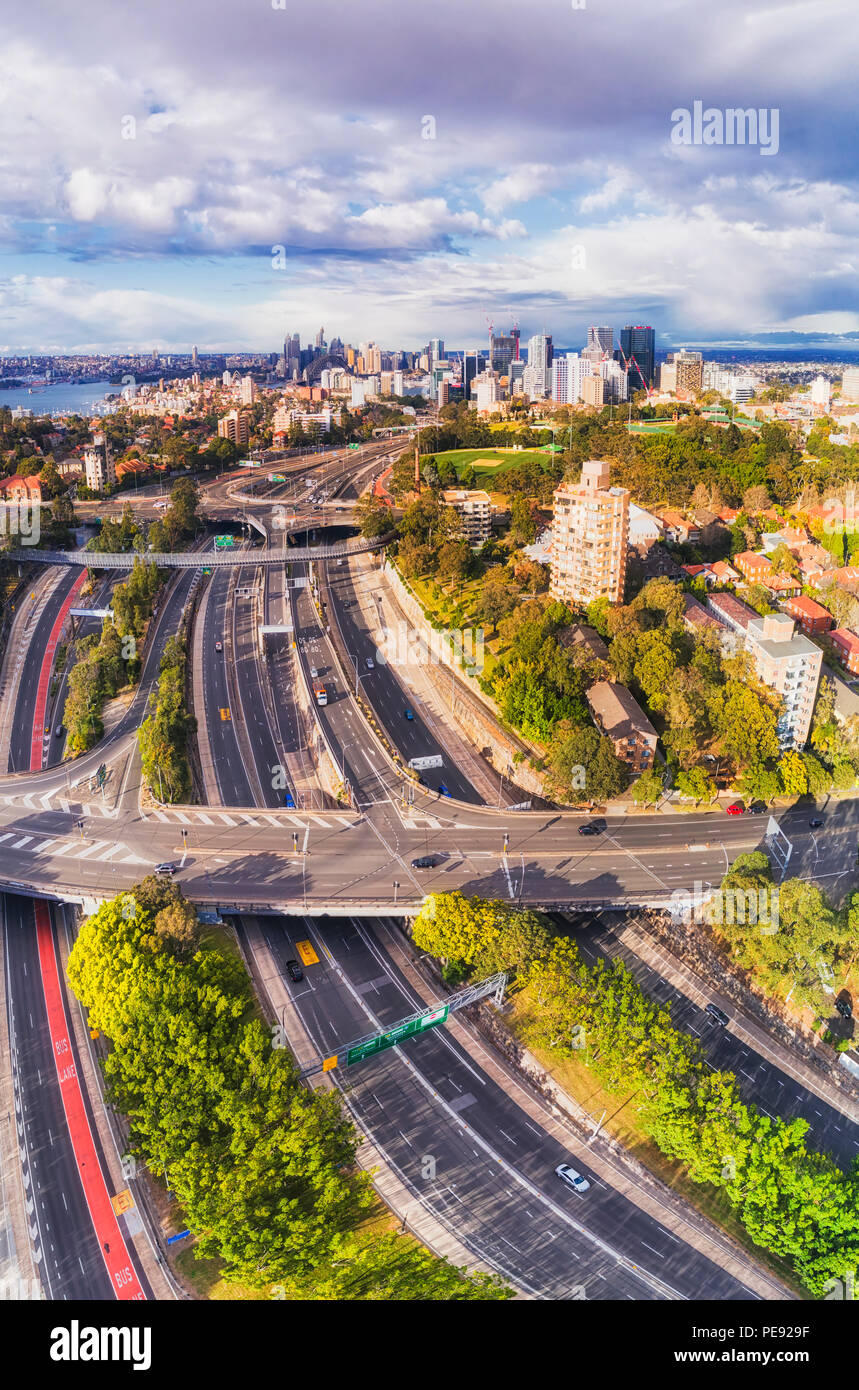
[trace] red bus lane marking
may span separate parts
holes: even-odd
[[[43,758],[43,733],[49,688],[55,655],[63,625],[86,578],[86,570],[83,570],[73,585],[60,610],[53,627],[44,652],[36,698],[31,745],[30,771],[41,771]]]
[[[113,1207],[98,1157],[87,1115],[69,1041],[68,1028],[60,985],[57,958],[47,905],[40,901],[34,901],[39,957],[50,1033],[66,1120],[91,1219],[116,1298],[121,1301],[145,1300],[146,1296],[139,1282]]]

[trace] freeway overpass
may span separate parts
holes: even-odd
[[[144,560],[164,569],[231,568],[244,566],[277,565],[302,561],[344,558],[383,548],[395,535],[394,530],[376,539],[361,538],[328,545],[287,547],[246,550],[223,550],[211,552],[134,552],[112,553],[83,550],[56,551],[22,548],[6,552],[8,558],[20,562],[114,570],[130,570],[138,560]],[[306,530],[313,524],[302,518],[297,529]]]

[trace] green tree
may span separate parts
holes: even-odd
[[[655,804],[661,799],[664,790],[662,780],[655,768],[644,772],[632,785],[632,797],[636,804]]]

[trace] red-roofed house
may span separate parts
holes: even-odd
[[[765,556],[750,551],[737,554],[734,558],[734,564],[750,582],[760,582],[773,573],[771,561]]]
[[[846,629],[840,628],[832,631],[827,635],[838,653],[839,657],[846,669],[852,673],[859,673],[859,636]]]
[[[784,606],[784,611],[796,619],[803,631],[808,635],[817,635],[827,632],[832,626],[834,621],[830,613],[819,604],[804,596],[798,596],[788,600]]]
[[[687,520],[678,511],[668,510],[659,514],[659,519],[664,529],[667,538],[675,543],[694,543],[700,539],[700,529],[696,523]]]
[[[710,566],[710,571],[716,582],[722,584],[735,583],[740,577],[740,572],[724,561],[718,561]]]
[[[0,493],[4,502],[19,501],[27,501],[40,502],[42,497],[40,481],[38,475],[31,475],[27,477],[14,476],[0,480]]]
[[[786,573],[781,573],[764,576],[761,582],[772,592],[782,598],[797,595],[801,592],[801,581]]]
[[[724,523],[729,526],[734,524],[741,514],[739,510],[728,507],[723,507],[716,512],[716,516]]]
[[[827,576],[827,580],[831,579],[838,585],[846,586],[859,584],[859,566],[855,566],[851,565],[838,568],[828,571]]]

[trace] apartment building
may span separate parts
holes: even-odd
[[[581,481],[577,484],[562,484],[554,493],[551,592],[552,597],[573,605],[584,606],[601,596],[617,603],[623,602],[629,534],[630,493],[627,489],[609,486],[609,465],[608,461],[588,460],[583,463]]]
[[[807,635],[818,635],[828,632],[833,625],[833,619],[831,615],[823,606],[801,595],[789,599],[784,606],[784,611],[797,621],[803,632]]]
[[[218,420],[217,431],[219,437],[229,439],[238,446],[247,444],[249,439],[249,428],[248,417],[246,413],[234,409]]]
[[[470,490],[448,489],[441,493],[443,504],[454,509],[457,513],[460,520],[460,534],[473,546],[479,546],[491,536],[491,500],[489,494],[483,490]]]
[[[754,660],[759,678],[783,697],[784,708],[777,727],[781,748],[802,749],[807,742],[822,665],[822,651],[805,636],[796,632],[794,620],[785,613],[773,613],[749,622],[746,634],[746,648]]]
[[[596,724],[602,733],[612,741],[616,755],[635,773],[647,770],[653,766],[659,736],[644,712],[626,687],[615,682],[603,681],[595,683],[585,694]]]
[[[844,627],[830,631],[828,635],[844,667],[853,674],[859,674],[859,636]]]
[[[85,446],[83,454],[86,485],[91,491],[99,492],[116,482],[115,466],[110,446],[104,434],[99,431],[93,435],[92,442]]]
[[[723,625],[738,636],[745,638],[750,623],[760,617],[755,610],[732,594],[726,593],[709,594],[706,601],[707,607]]]
[[[587,375],[582,378],[581,387],[581,398],[584,404],[600,408],[605,402],[606,383],[600,375]]]

